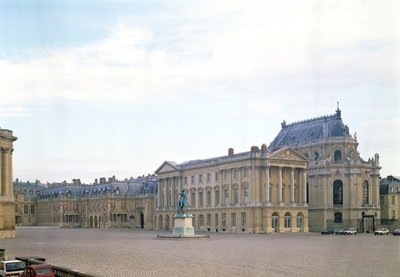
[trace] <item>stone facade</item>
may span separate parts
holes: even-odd
[[[379,193],[379,177],[380,167],[378,154],[366,161],[361,158],[358,149],[357,135],[350,135],[348,126],[343,124],[341,117],[341,112],[338,108],[335,114],[298,122],[291,124],[282,123],[282,129],[274,140],[269,146],[269,151],[275,151],[284,147],[292,147],[308,159],[307,182],[309,200],[309,225],[311,231],[319,231],[328,227],[337,229],[345,227],[355,227],[360,232],[372,230],[380,218]]]
[[[12,164],[13,142],[18,139],[13,136],[13,132],[9,130],[4,129],[0,129],[0,238],[15,238],[15,203],[13,194],[12,181]]]
[[[31,184],[30,185],[14,182],[14,190],[16,191],[17,209],[18,212],[16,216],[19,225],[56,225],[61,227],[78,228],[141,228],[149,230],[153,229],[154,208],[154,204],[157,186],[156,176],[150,176],[126,181],[117,181],[91,185],[86,185],[76,182],[69,184],[65,182],[58,184],[52,184],[47,187],[38,188]]]
[[[175,214],[178,197],[177,193],[183,189],[187,189],[191,207],[189,211],[194,217],[193,223],[195,230],[215,232],[233,232],[260,233],[283,232],[308,232],[308,208],[306,196],[306,178],[307,160],[295,151],[289,148],[284,148],[272,153],[268,153],[266,145],[262,145],[261,150],[254,145],[249,152],[234,154],[232,147],[228,151],[228,155],[204,160],[195,160],[179,164],[169,161],[164,162],[157,170],[158,180],[158,197],[154,220],[158,229],[172,230],[173,226],[173,218]]]

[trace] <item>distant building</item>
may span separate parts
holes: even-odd
[[[227,156],[218,157],[202,160],[194,160],[179,164],[169,161],[164,162],[155,172],[158,176],[158,197],[154,220],[158,229],[171,230],[174,226],[173,218],[176,212],[176,205],[178,200],[177,193],[183,189],[187,189],[191,205],[189,212],[194,215],[194,229],[213,232],[246,233],[297,232],[308,232],[308,208],[306,196],[306,180],[307,160],[295,151],[287,147],[268,154],[266,145],[262,145],[261,150],[256,146],[251,147],[251,151],[237,154],[230,148]]]
[[[154,200],[157,192],[157,178],[153,175],[125,181],[116,181],[114,177],[113,182],[107,182],[99,184],[89,185],[81,184],[77,179],[69,184],[65,182],[52,184],[49,184],[49,188],[36,187],[32,184],[22,186],[21,183],[14,183],[14,190],[16,191],[18,207],[17,219],[20,225],[57,225],[61,227],[106,228],[118,227],[121,228],[142,228],[150,230],[153,229]]]
[[[13,132],[9,130],[5,129],[0,129],[0,238],[14,238],[16,234],[15,231],[15,201],[13,193],[12,180],[12,167],[13,163],[12,160],[13,146],[13,142],[17,140],[17,137],[13,136]]]
[[[400,177],[391,176],[387,176],[387,178],[383,178],[380,183],[380,194],[381,216],[381,222],[385,225],[389,225],[400,226],[399,222],[400,216]]]
[[[274,152],[285,147],[291,147],[303,155],[308,160],[307,181],[307,191],[309,207],[309,225],[311,231],[319,231],[328,227],[334,228],[355,227],[360,232],[372,231],[376,223],[380,219],[379,192],[379,181],[380,167],[378,154],[366,161],[362,159],[358,150],[357,134],[350,135],[348,126],[343,123],[341,116],[341,112],[338,107],[335,114],[288,124],[284,121],[280,132],[269,146],[268,150]]]

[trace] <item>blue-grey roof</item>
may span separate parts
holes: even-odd
[[[335,114],[301,121],[290,124],[282,123],[282,129],[273,141],[269,146],[269,151],[274,151],[282,147],[287,146],[294,147],[324,138],[335,137],[351,137],[348,126],[344,124],[341,118],[341,112],[338,108]]]
[[[400,177],[390,176],[389,176],[386,178],[381,179],[380,184],[380,194],[388,194],[389,192],[394,193],[400,193]]]

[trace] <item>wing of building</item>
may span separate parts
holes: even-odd
[[[194,229],[199,230],[217,232],[233,232],[260,233],[283,232],[308,232],[308,210],[306,190],[306,180],[307,160],[301,155],[289,147],[284,147],[272,153],[268,153],[266,145],[262,145],[261,150],[256,146],[251,147],[251,151],[235,154],[231,147],[228,151],[228,155],[209,159],[188,161],[180,164],[166,160],[155,172],[158,176],[158,195],[155,219],[157,229],[170,230],[173,226],[173,218],[175,214],[178,198],[177,193],[181,190],[186,188],[189,192],[189,199],[191,203],[190,213],[194,215]]]
[[[361,158],[358,149],[358,144],[356,134],[352,136],[349,132],[349,127],[342,122],[341,112],[338,108],[334,114],[288,124],[284,121],[280,132],[269,146],[269,151],[276,151],[284,147],[291,147],[303,155],[308,160],[307,179],[307,191],[309,202],[309,225],[311,231],[318,231],[327,227],[337,228],[348,227],[354,227],[361,231],[372,231],[375,225],[375,220],[380,219],[379,196],[379,181],[380,167],[378,154],[366,161]]]

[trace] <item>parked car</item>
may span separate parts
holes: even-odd
[[[4,277],[13,276],[19,276],[19,274],[23,272],[25,268],[25,264],[21,261],[17,260],[9,260],[5,261],[0,261],[0,276]]]
[[[348,228],[344,230],[343,234],[346,235],[356,235],[357,233],[357,232],[356,228]]]
[[[345,230],[347,229],[340,229],[335,231],[335,235],[343,235]]]
[[[376,235],[385,235],[383,234],[387,235],[389,234],[389,230],[386,228],[381,228],[377,229],[374,233]]]
[[[34,265],[27,265],[23,273],[20,274],[19,277],[55,277],[55,275],[51,266],[47,264],[38,264]]]
[[[333,234],[334,234],[334,230],[330,228],[326,228],[328,229],[323,229],[325,230],[321,231],[322,236],[323,235],[328,234],[326,235]]]
[[[400,237],[400,228],[396,229],[391,233],[395,236],[399,235]]]

